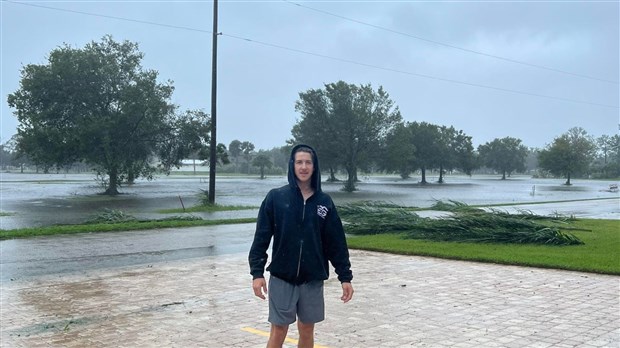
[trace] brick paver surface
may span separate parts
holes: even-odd
[[[620,310],[619,297],[620,277],[594,274],[456,261],[358,251],[352,251],[355,297],[349,304],[340,303],[340,284],[333,278],[326,282],[327,319],[316,326],[316,345],[325,347],[620,347]],[[1,290],[1,347],[264,347],[269,326],[267,322],[267,303],[253,296],[245,253],[232,254],[139,266],[90,271],[86,275],[66,274],[3,283]],[[298,332],[291,326],[287,347],[293,347]]]

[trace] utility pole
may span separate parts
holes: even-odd
[[[216,119],[216,100],[217,92],[216,94],[217,80],[217,54],[218,18],[218,0],[214,0],[213,9],[213,29],[212,64],[212,80],[211,103],[211,125],[210,148],[210,161],[209,186],[208,195],[209,203],[214,204],[215,202],[215,188],[217,157],[216,159],[217,152],[216,149],[217,144],[216,137],[217,124]]]

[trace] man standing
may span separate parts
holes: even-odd
[[[297,145],[292,150],[289,162],[288,175],[289,184],[269,192],[260,207],[254,239],[249,255],[250,272],[253,277],[253,290],[255,295],[263,300],[268,293],[269,301],[269,319],[271,330],[267,348],[282,347],[287,334],[289,325],[297,321],[299,336],[298,347],[314,347],[314,324],[324,319],[323,281],[329,277],[329,261],[334,267],[343,290],[341,300],[345,303],[351,299],[354,291],[351,284],[352,276],[347,245],[342,224],[331,197],[322,191],[318,159],[315,150],[306,145]],[[267,262],[267,250],[273,237],[272,260],[266,270],[270,272],[269,289],[264,276],[265,266]]]

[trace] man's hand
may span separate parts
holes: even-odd
[[[346,303],[351,300],[354,292],[353,288],[350,282],[344,282],[340,285],[342,285],[343,293],[341,299],[344,303]]]
[[[257,278],[253,280],[252,286],[255,296],[256,296],[264,300],[265,300],[265,294],[267,294],[267,285],[265,279],[266,278]]]

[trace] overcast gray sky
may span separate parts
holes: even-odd
[[[543,147],[572,127],[582,127],[593,136],[618,134],[619,124],[619,1],[228,1],[220,0],[219,7],[218,70],[218,141],[228,145],[232,140],[251,141],[258,150],[281,146],[291,137],[290,130],[300,116],[293,109],[299,93],[341,80],[350,83],[383,86],[398,106],[405,120],[426,122],[454,127],[473,137],[474,146],[505,136],[520,138],[527,147]],[[20,69],[26,64],[46,64],[48,52],[65,43],[79,48],[110,33],[116,41],[136,41],[144,55],[143,67],[159,71],[160,81],[173,80],[175,88],[173,101],[181,110],[198,109],[210,112],[213,2],[207,1],[3,1],[1,5],[1,143],[6,142],[16,132],[17,122],[7,104],[7,95],[19,89]]]

